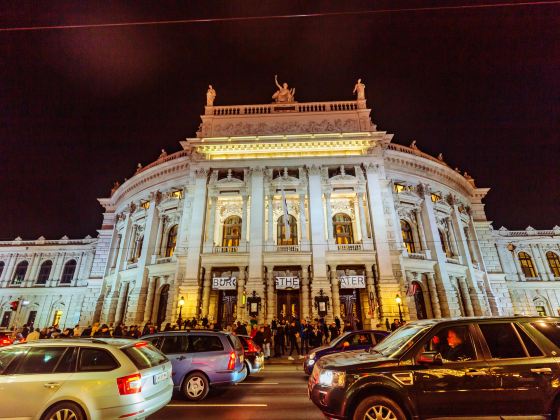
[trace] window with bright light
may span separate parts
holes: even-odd
[[[521,267],[522,270],[525,277],[533,278],[538,276],[537,272],[534,266],[533,261],[530,255],[525,252],[519,252],[518,257]]]
[[[560,259],[559,255],[551,251],[550,251],[546,253],[547,260],[550,268],[555,278],[556,277],[560,277]]]
[[[406,221],[405,220],[401,220],[401,229],[403,241],[403,243],[408,253],[414,253],[416,252],[413,234],[410,224]]]

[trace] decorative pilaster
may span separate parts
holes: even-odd
[[[422,252],[423,251],[429,251],[426,242],[426,237],[424,229],[424,225],[422,219],[419,214],[419,210],[415,210],[414,213],[418,228],[420,243]]]
[[[202,308],[201,317],[208,317],[209,311],[209,299],[211,287],[211,278],[212,274],[211,271],[211,267],[206,267],[205,272],[203,285],[202,304]]]
[[[341,317],[340,310],[340,302],[339,287],[339,283],[336,270],[336,266],[332,265],[330,272],[330,278],[332,297],[333,317]]]
[[[274,266],[267,266],[267,302],[266,306],[267,312],[267,323],[270,325],[274,316],[276,308],[275,301],[275,292],[274,277],[273,272]]]
[[[240,244],[241,242],[241,250],[244,251],[246,250],[247,236],[248,208],[248,198],[246,193],[242,193],[242,222],[241,239]]]
[[[210,206],[208,220],[208,229],[205,242],[205,252],[211,252],[214,243],[215,225],[216,213],[217,197],[213,196],[210,199]]]
[[[334,243],[333,229],[332,210],[331,202],[330,197],[331,199],[331,195],[330,191],[324,193],[327,217],[327,232],[328,242],[329,244]]]
[[[310,298],[309,293],[309,283],[308,266],[304,264],[301,268],[301,288],[302,298],[301,296],[302,302],[302,315],[303,319],[309,319],[310,312],[309,311]]]
[[[308,239],[306,210],[305,209],[305,194],[300,194],[299,197],[300,217],[301,237],[302,243],[307,243],[309,239]]]
[[[273,231],[273,211],[274,195],[271,193],[268,197],[268,232],[267,243],[270,247],[274,244]],[[272,248],[269,249],[272,250]]]
[[[458,286],[460,290],[461,294],[464,300],[465,307],[465,311],[467,316],[474,316],[474,312],[470,294],[469,293],[469,287],[467,286],[465,277],[457,277]]]
[[[439,299],[438,298],[438,290],[436,285],[435,278],[433,273],[426,273],[426,275],[428,286],[432,310],[434,318],[441,318],[442,316]]]
[[[144,312],[143,323],[144,324],[152,320],[152,316],[154,300],[154,295],[155,291],[154,291],[156,280],[156,278],[148,278],[148,282],[146,302],[145,308]]]

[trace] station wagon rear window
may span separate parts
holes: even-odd
[[[141,342],[129,347],[122,348],[122,350],[136,366],[140,370],[146,369],[166,363],[168,360],[166,357],[150,344],[146,342]]]

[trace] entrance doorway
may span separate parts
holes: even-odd
[[[348,323],[355,329],[357,328],[356,323],[358,320],[361,325],[362,323],[362,315],[360,299],[359,293],[360,293],[358,289],[340,289],[339,293],[340,299],[340,306],[341,315],[343,318],[344,324]]]
[[[292,320],[301,317],[300,306],[300,295],[299,290],[277,290],[277,318],[280,320]]]
[[[167,284],[162,287],[160,294],[160,297],[158,307],[156,322],[159,331],[161,324],[166,320],[166,313],[170,286]]]
[[[237,312],[237,294],[235,290],[220,290],[218,300],[219,298],[217,321],[218,324],[222,326],[222,328],[233,323],[235,316]]]

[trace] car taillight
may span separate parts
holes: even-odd
[[[230,352],[230,356],[229,358],[228,365],[227,369],[230,370],[234,370],[235,366],[236,357],[236,353],[234,352]]]
[[[4,338],[0,339],[0,345],[3,345],[4,346],[12,344],[12,341],[8,338]]]
[[[257,347],[252,340],[248,340],[248,347],[247,351],[250,352],[258,352]]]
[[[117,382],[120,395],[128,395],[142,392],[141,391],[141,375],[139,374],[135,374],[119,378],[117,378]]]

